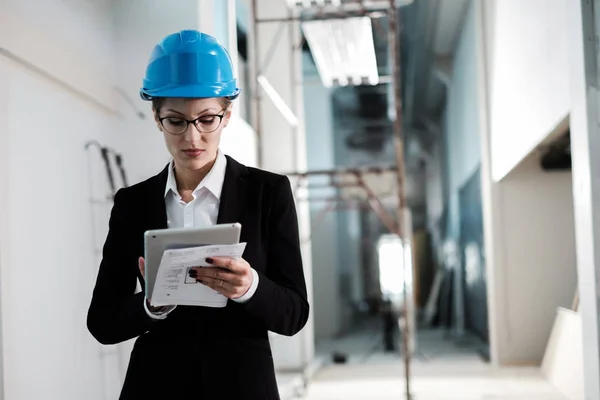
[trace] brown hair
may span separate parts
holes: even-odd
[[[164,97],[154,97],[156,98],[152,98],[152,109],[156,112],[160,111],[160,109],[163,105],[166,98]],[[228,109],[228,107],[232,104],[232,100],[230,98],[226,97],[219,97],[217,99],[224,109]]]

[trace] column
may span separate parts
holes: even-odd
[[[599,342],[600,328],[598,323],[599,301],[598,285],[600,278],[600,257],[597,253],[600,249],[600,167],[600,125],[598,103],[598,87],[599,74],[597,53],[598,33],[595,27],[598,22],[596,13],[600,5],[600,1],[581,0],[570,2],[567,18],[569,33],[571,72],[571,94],[572,106],[570,118],[573,183],[578,280],[583,334],[585,399],[600,399],[600,355]]]
[[[277,99],[268,96],[262,86],[258,86],[260,101],[260,121],[258,133],[261,158],[260,167],[278,173],[283,173],[306,169],[306,145],[303,121],[303,109],[301,57],[299,49],[291,49],[300,42],[300,28],[298,23],[287,22],[259,23],[256,33],[259,45],[258,73],[263,75],[282,100],[295,114],[299,121],[298,126],[292,126],[276,105]],[[273,355],[277,370],[304,372],[310,364],[314,355],[312,311],[306,327],[298,334],[291,338],[272,334]],[[255,14],[257,18],[288,18],[289,12],[285,1],[257,0]],[[311,308],[313,308],[312,297],[312,267],[310,243],[303,243],[302,248],[305,275]],[[301,238],[308,238],[310,231],[310,211],[307,202],[298,202],[297,207]],[[297,196],[306,196],[306,193],[296,192]],[[250,51],[254,50],[250,41]]]

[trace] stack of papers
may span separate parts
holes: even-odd
[[[225,307],[228,299],[220,293],[197,281],[189,276],[189,270],[192,268],[213,266],[205,262],[207,257],[228,257],[236,259],[240,258],[245,250],[246,242],[232,245],[211,245],[180,249],[166,250],[163,254],[150,300],[151,306],[183,305],[213,307]]]

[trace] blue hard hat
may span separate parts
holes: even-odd
[[[222,97],[234,99],[239,95],[240,91],[234,76],[232,60],[227,50],[213,36],[193,30],[185,30],[167,36],[156,45],[150,57],[140,94],[144,100],[162,97],[199,98]]]

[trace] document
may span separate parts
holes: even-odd
[[[213,307],[225,307],[228,299],[220,293],[197,281],[189,276],[189,269],[199,267],[212,267],[204,260],[208,257],[228,257],[236,259],[241,257],[246,247],[246,242],[232,245],[210,245],[180,249],[166,250],[163,255],[158,271],[150,302],[152,306],[177,305],[183,305]]]

